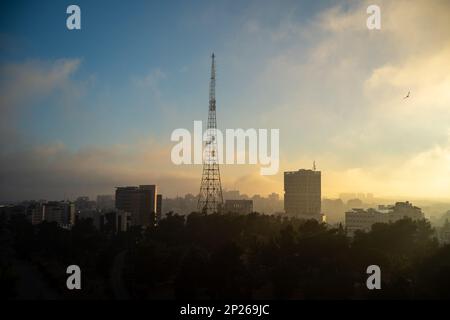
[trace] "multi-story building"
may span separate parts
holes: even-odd
[[[126,232],[130,224],[130,220],[131,214],[122,210],[117,210],[99,214],[99,227],[100,231],[107,233],[116,234],[120,232]]]
[[[56,222],[60,226],[64,227],[68,227],[75,224],[75,204],[67,201],[50,201],[42,204],[42,221],[52,222]]]
[[[138,186],[120,187],[116,188],[116,209],[122,210],[131,214],[131,225],[138,225],[147,227],[151,225],[155,225],[157,223],[156,218],[158,209],[157,190],[156,185],[142,185]]]
[[[226,200],[224,205],[224,209],[225,213],[236,213],[246,215],[244,214],[249,214],[254,211],[253,210],[253,201],[251,200]]]
[[[300,169],[299,171],[284,172],[284,209],[286,214],[290,216],[294,216],[307,219],[315,219],[321,221],[323,220],[323,216],[321,213],[321,171]]]
[[[371,208],[366,210],[359,208],[355,208],[345,213],[345,223],[348,234],[353,235],[356,230],[366,231],[366,232],[371,230],[373,224],[378,223],[388,223],[395,222],[404,218],[410,218],[413,220],[419,220],[424,218],[424,215],[421,209],[413,205],[407,201],[408,202],[398,202],[392,206],[384,206],[382,205],[378,206],[378,210]]]
[[[37,202],[29,205],[27,211],[27,216],[31,219],[31,223],[34,225],[36,225],[40,224],[43,220],[43,207],[42,203],[37,203]]]

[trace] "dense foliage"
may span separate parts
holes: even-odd
[[[343,228],[330,228],[313,220],[307,221],[255,214],[247,215],[205,215],[194,213],[186,217],[171,214],[156,228],[147,232],[137,246],[128,252],[128,279],[134,296],[142,298],[231,298],[320,299],[389,298],[450,298],[450,284],[446,275],[450,266],[450,246],[439,247],[430,224],[424,220],[415,222],[407,219],[391,224],[376,224],[370,233],[357,233],[353,239],[347,237]],[[366,286],[366,268],[373,264],[380,265],[382,272],[382,290],[368,290]]]
[[[405,219],[392,224],[376,224],[369,233],[358,232],[350,239],[342,227],[333,228],[312,220],[305,221],[294,218],[284,218],[254,213],[249,215],[219,214],[208,215],[193,213],[186,217],[170,213],[155,227],[142,232],[140,228],[133,228],[116,236],[105,227],[101,232],[94,227],[91,220],[81,220],[70,230],[61,229],[54,223],[44,223],[34,227],[22,216],[15,216],[9,221],[1,221],[2,256],[0,260],[0,279],[3,297],[12,297],[19,278],[9,257],[37,266],[47,283],[63,298],[117,298],[111,284],[112,269],[120,266],[120,280],[131,298],[150,299],[180,298],[199,299],[245,298],[258,299],[291,299],[450,298],[450,246],[439,246],[428,221],[413,221]],[[66,266],[77,263],[83,271],[83,290],[73,293],[65,289]],[[368,290],[366,286],[366,268],[372,264],[380,265],[382,274],[382,290]],[[125,258],[121,264],[116,261],[120,254]]]

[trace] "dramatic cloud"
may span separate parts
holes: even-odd
[[[281,167],[285,170],[295,170],[302,167],[310,167],[314,158],[323,172],[324,194],[335,197],[339,192],[352,191],[374,192],[380,195],[393,195],[417,197],[449,197],[446,188],[438,188],[442,181],[450,181],[447,136],[450,120],[450,4],[446,1],[381,1],[382,28],[379,32],[366,29],[366,9],[370,2],[351,2],[333,7],[321,12],[307,24],[293,23],[288,15],[275,32],[283,37],[268,38],[279,44],[279,50],[267,56],[265,67],[255,78],[261,93],[258,98],[261,112],[256,115],[264,126],[281,128]],[[266,32],[259,22],[253,20],[253,32]],[[282,191],[282,180],[280,175],[277,189]],[[409,90],[411,95],[410,99],[403,99]],[[417,166],[417,159],[421,159],[421,165]]]

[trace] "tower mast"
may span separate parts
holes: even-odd
[[[215,90],[215,56],[213,52],[212,57],[210,85],[209,90],[209,103],[208,120],[206,140],[204,144],[203,159],[203,170],[201,182],[200,191],[198,202],[198,211],[208,214],[218,212],[220,212],[223,202],[222,190],[220,176],[218,156],[217,137],[216,105]]]

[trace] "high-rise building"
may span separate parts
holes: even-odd
[[[157,189],[156,185],[139,185],[141,186],[117,187],[116,190],[116,209],[122,210],[131,214],[131,225],[149,226],[156,224],[157,204]]]
[[[323,216],[321,213],[321,171],[300,169],[299,171],[284,172],[284,205],[285,213],[290,216],[295,216],[300,218],[323,220]]]

